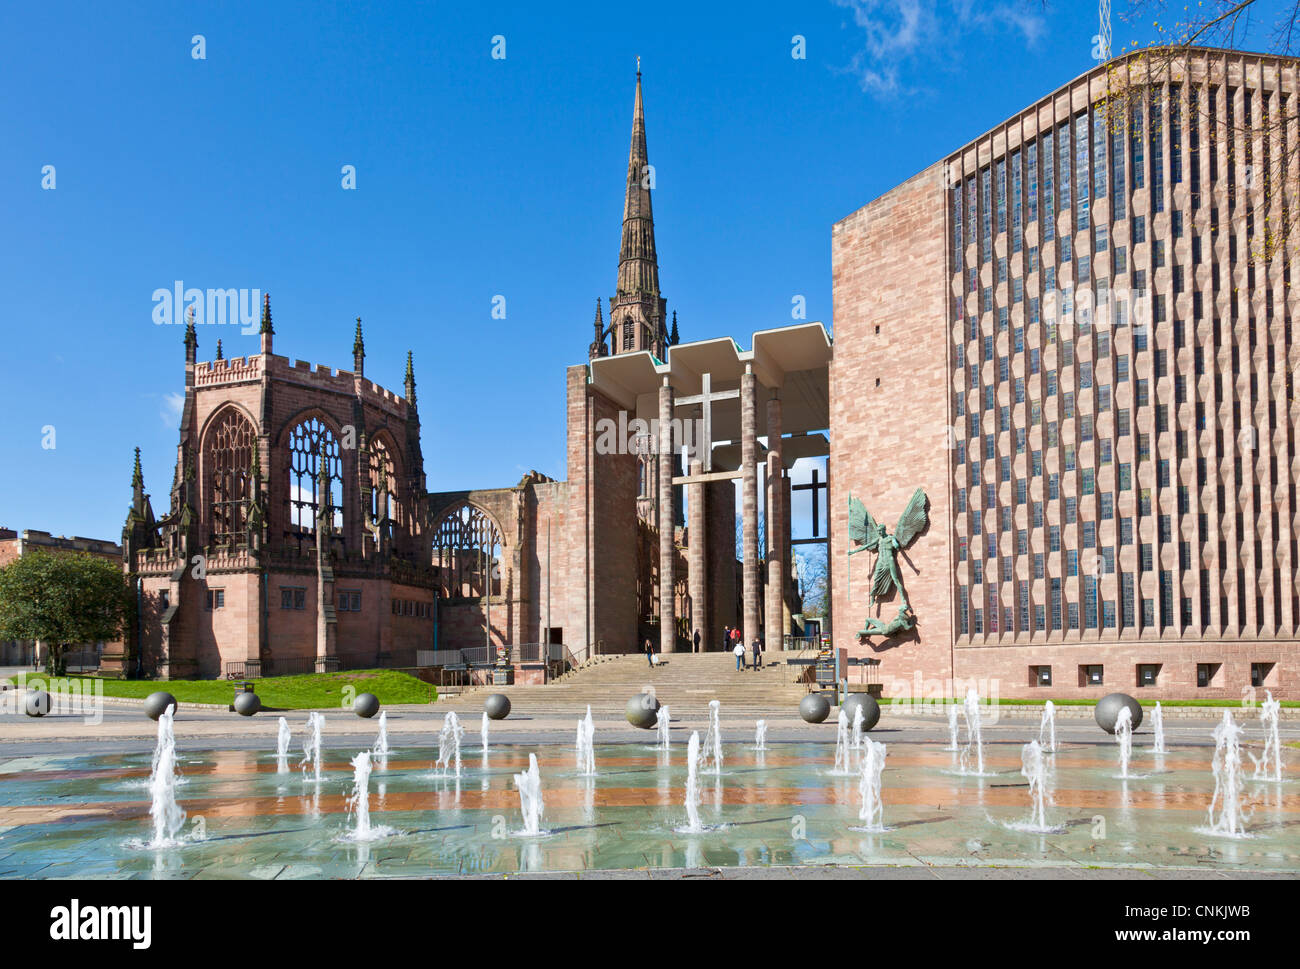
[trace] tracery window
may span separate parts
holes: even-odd
[[[319,419],[314,417],[301,422],[292,429],[289,438],[290,467],[288,500],[290,529],[301,534],[315,533],[317,514],[323,501],[328,500],[332,524],[337,533],[343,526],[342,503],[342,470],[339,444],[331,430]],[[328,497],[322,493],[320,477],[322,448],[328,476]]]
[[[208,470],[210,502],[209,515],[211,543],[215,545],[241,544],[246,542],[249,508],[253,485],[251,470],[256,439],[254,426],[247,417],[232,407],[227,409],[208,433],[204,462]]]
[[[501,595],[502,563],[502,545],[499,533],[490,518],[478,507],[465,502],[444,518],[434,534],[432,544],[432,563],[439,571],[441,578],[441,595],[446,598],[482,598],[490,580],[491,596]]]
[[[369,485],[371,489],[369,514],[373,522],[384,519],[395,521],[397,514],[397,503],[395,495],[397,479],[394,459],[385,439],[377,436],[369,444]]]

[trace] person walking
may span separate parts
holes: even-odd
[[[693,651],[698,654],[701,650],[701,634],[698,628],[694,630],[693,641]]]
[[[752,646],[753,665],[752,668],[756,671],[761,668],[761,643],[760,639],[756,637],[753,641]]]
[[[733,650],[736,660],[736,667],[737,671],[741,671],[744,666],[745,647],[740,642],[736,642]]]
[[[644,645],[644,650],[646,654],[649,667],[653,669],[655,665],[652,645],[650,639],[646,637]]]

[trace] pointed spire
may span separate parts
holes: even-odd
[[[143,480],[140,456],[140,447],[134,448],[134,465],[132,479],[132,485],[133,489],[142,489],[143,485]]]
[[[672,321],[671,330],[669,336],[669,345],[677,345],[680,341],[680,336],[678,328],[676,311],[674,309],[672,316]]]
[[[415,381],[413,367],[413,353],[408,349],[408,353],[405,377],[405,394],[408,404],[414,406],[416,403]]]
[[[594,339],[589,348],[589,359],[607,356],[607,351],[605,341],[605,334],[601,298],[597,296],[594,324]]]
[[[218,338],[216,348],[216,360],[223,360],[222,341]]]
[[[186,357],[187,363],[191,364],[195,362],[198,343],[195,323],[194,308],[190,306],[187,316],[187,322],[185,334]]]
[[[268,291],[264,296],[260,333],[260,351],[267,359],[271,356],[273,349],[273,336],[274,332],[270,306],[270,295]],[[264,373],[267,372],[264,366]]]
[[[364,375],[364,360],[365,356],[361,317],[356,317],[356,326],[353,351],[354,355],[354,373],[359,376]]]
[[[662,355],[666,326],[666,304],[660,293],[651,196],[655,175],[648,159],[640,66],[638,58],[633,120],[616,291],[611,303],[612,352],[648,350],[657,356]]]

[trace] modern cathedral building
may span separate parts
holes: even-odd
[[[585,359],[566,370],[567,481],[531,474],[512,487],[430,495],[425,488],[412,360],[400,395],[368,380],[359,320],[350,372],[276,356],[268,298],[259,355],[198,362],[195,327],[186,329],[186,396],[169,514],[156,520],[137,465],[122,554],[143,606],[120,663],[157,674],[210,676],[415,662],[421,651],[561,642],[574,656],[638,650],[647,638],[661,651],[722,648],[724,626],[775,649],[800,626],[791,544],[791,468],[800,457],[828,458],[832,638],[845,657],[874,658],[886,695],[948,693],[975,679],[985,694],[1239,698],[1252,687],[1300,699],[1300,593],[1297,572],[1296,348],[1292,338],[1294,241],[1280,228],[1296,217],[1297,61],[1198,49],[1164,64],[1145,54],[1119,58],[1076,79],[833,226],[834,342],[818,322],[757,330],[742,343],[729,337],[683,343],[659,285],[640,74],[637,79],[617,281],[607,320],[599,299]]]
[[[863,618],[862,581],[846,572],[847,498],[861,494],[874,512],[898,513],[917,484],[930,493],[932,532],[914,544],[907,579],[919,621],[916,639],[881,651],[885,677],[989,678],[1008,696],[1044,693],[1091,696],[1117,689],[1138,695],[1240,698],[1250,686],[1300,698],[1300,588],[1297,573],[1297,367],[1293,322],[1300,305],[1291,286],[1299,246],[1281,227],[1297,218],[1297,61],[1216,50],[1194,50],[1166,64],[1141,53],[1100,66],[1040,100],[833,226],[835,357],[830,373],[835,627],[840,638]]]

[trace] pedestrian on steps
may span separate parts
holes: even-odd
[[[647,660],[650,668],[654,668],[655,664],[653,650],[650,638],[645,638],[644,649],[647,656]]]
[[[760,639],[756,637],[753,641],[752,645],[753,663],[752,668],[756,671],[761,668],[761,643]]]
[[[736,667],[737,671],[741,671],[744,666],[745,649],[742,643],[736,642],[733,650],[736,660]]]

